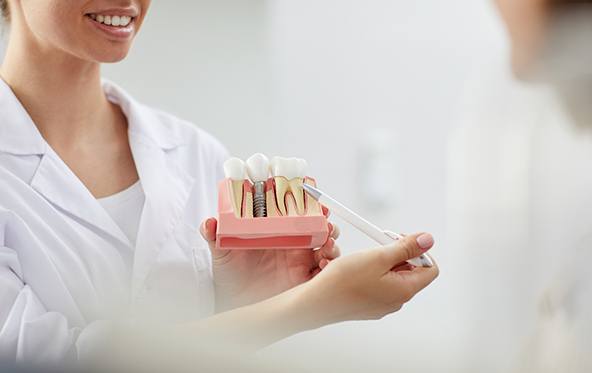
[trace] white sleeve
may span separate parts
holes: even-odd
[[[87,326],[83,329],[70,327],[67,318],[60,313],[48,311],[30,286],[23,281],[23,276],[17,253],[13,250],[4,246],[0,246],[0,360],[9,362],[44,363],[58,363],[82,359],[87,354],[92,353],[93,349],[107,333],[108,327],[108,322],[98,321]],[[0,235],[3,229],[0,225]]]
[[[22,279],[22,273],[16,252],[0,245],[0,356],[7,361],[44,362],[59,362],[71,357],[71,349],[79,331],[68,328],[68,323],[65,317],[58,313],[47,311],[30,286],[26,285]]]

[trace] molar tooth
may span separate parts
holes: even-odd
[[[289,190],[289,183],[287,179],[284,175],[285,169],[285,165],[287,158],[279,157],[274,157],[271,162],[270,165],[272,176],[274,177],[275,191],[275,197],[280,215],[287,216],[288,214],[286,207],[285,198],[286,200],[286,194]]]
[[[288,193],[287,195],[286,193],[285,203],[288,217],[289,216],[296,216],[301,215],[296,204],[294,196],[292,193]]]
[[[295,159],[297,167],[296,174],[297,176],[290,181],[290,191],[291,191],[295,201],[298,214],[301,215],[306,215],[305,198],[305,193],[303,187],[304,179],[308,171],[308,163],[303,159]]]
[[[305,197],[306,215],[317,216],[322,216],[323,214],[321,204],[310,196],[305,193]],[[312,179],[306,176],[303,183],[316,187],[316,182]]]
[[[294,215],[293,203],[296,207],[296,211],[298,215],[305,215],[304,191],[302,187],[303,179],[306,174],[307,164],[304,160],[296,158],[291,158],[275,157],[272,161],[271,165],[276,187],[276,197],[279,210],[284,215]],[[291,206],[285,206],[288,204],[286,193],[290,192],[291,196],[289,196]]]
[[[281,216],[281,212],[279,210],[278,204],[276,200],[276,194],[274,186],[273,188],[273,183],[269,184],[268,183],[267,193],[266,191],[267,211],[267,216],[270,217],[274,217]]]
[[[294,158],[274,157],[271,163],[272,173],[275,176],[284,176],[287,180],[291,180],[294,178],[299,177],[302,166],[300,159]]]
[[[113,24],[112,23],[112,21],[111,16],[105,16],[104,19],[104,24],[109,25]]]
[[[247,177],[247,170],[244,161],[238,158],[229,158],[224,164],[225,177],[231,180],[231,196],[233,200],[233,205],[235,214],[238,218],[242,216],[242,210],[244,196],[243,189],[244,184]]]
[[[103,23],[104,21],[104,16],[102,15],[98,15],[97,14],[96,19],[99,23]]]
[[[274,176],[275,186],[275,198],[279,212],[281,216],[287,216],[288,214],[285,201],[286,199],[286,195],[290,188],[288,180],[282,176]]]

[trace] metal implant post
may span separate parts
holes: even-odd
[[[257,218],[267,217],[266,194],[266,183],[269,176],[269,160],[265,155],[258,153],[249,158],[246,163],[249,176],[254,185],[253,202],[253,216]]]
[[[266,199],[265,188],[265,182],[257,182],[254,184],[253,207],[254,216],[258,218],[267,217]]]

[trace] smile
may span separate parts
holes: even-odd
[[[116,27],[126,27],[134,21],[135,17],[115,15],[91,14],[86,15],[97,23],[102,24],[109,26]]]

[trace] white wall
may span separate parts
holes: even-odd
[[[298,336],[271,348],[263,354],[281,359],[297,357],[309,370],[350,371],[395,371],[454,371],[463,348],[463,324],[456,311],[454,299],[458,298],[452,250],[445,244],[445,170],[446,138],[455,121],[458,104],[467,77],[504,46],[500,28],[488,0],[269,0],[181,0],[173,2],[154,0],[152,12],[129,58],[121,64],[105,67],[105,74],[143,101],[193,121],[219,137],[234,154],[245,157],[257,151],[306,157],[321,186],[386,228],[407,232],[426,230],[433,232],[439,243],[435,253],[443,270],[439,281],[400,313],[380,322],[343,324]],[[370,202],[362,193],[370,177],[385,185],[375,193],[392,194],[387,208],[368,208]],[[343,225],[342,247],[346,253],[373,244]],[[367,148],[381,142],[382,150],[374,155]],[[428,354],[427,361],[418,363],[424,352]],[[369,166],[366,159],[375,159]]]
[[[264,0],[180,0],[175,2],[153,1],[149,17],[130,56],[123,63],[105,67],[105,75],[122,85],[144,102],[169,111],[183,118],[191,120],[220,138],[231,150],[240,155],[246,155],[252,146],[245,140],[251,138],[251,133],[263,132],[270,124],[270,99],[269,54],[267,46],[267,14]]]
[[[413,1],[371,0],[278,0],[270,2],[274,79],[274,121],[284,134],[278,147],[305,156],[309,159],[322,186],[386,228],[408,232],[427,230],[434,233],[439,243],[434,252],[442,268],[442,275],[431,288],[419,296],[400,313],[380,322],[348,323],[301,335],[274,347],[270,351],[283,356],[302,354],[318,371],[403,371],[407,372],[460,371],[468,357],[463,355],[466,345],[464,320],[455,300],[467,295],[458,293],[459,283],[464,280],[455,276],[454,249],[446,245],[445,197],[447,137],[455,123],[466,80],[487,63],[490,55],[498,58],[504,47],[503,33],[488,0],[433,0]],[[384,173],[382,179],[394,193],[392,207],[385,209],[369,208],[360,191],[365,173],[365,144],[376,135],[390,134],[392,140],[391,151],[382,153],[392,161],[391,167],[371,166]],[[346,228],[341,244],[346,252],[369,245],[366,239]]]

